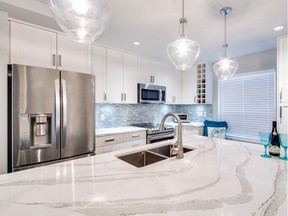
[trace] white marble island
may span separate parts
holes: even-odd
[[[194,215],[205,216],[270,215],[287,216],[287,163],[276,158],[268,159],[260,157],[264,150],[262,146],[238,142],[217,139],[212,142],[209,138],[198,136],[191,136],[184,139],[184,146],[196,147],[196,151],[186,152],[183,159],[170,158],[142,168],[137,168],[115,157],[124,153],[151,147],[151,145],[138,147],[52,165],[0,176],[0,215],[7,216],[25,215],[34,216],[81,216],[86,215],[90,216],[135,215],[147,215],[151,216],[166,215],[189,216]],[[165,145],[168,141],[152,145],[156,146]]]

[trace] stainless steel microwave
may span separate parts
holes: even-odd
[[[166,101],[166,87],[164,86],[153,85],[147,84],[138,83],[138,103],[165,103]]]

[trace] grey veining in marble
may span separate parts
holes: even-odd
[[[184,159],[171,158],[142,168],[136,168],[116,157],[120,155],[151,148],[147,145],[105,154],[74,160],[0,176],[0,215],[11,216],[25,215],[34,216],[119,216],[128,215],[155,216],[266,216],[287,216],[287,167],[288,163],[275,157],[270,159],[259,157],[263,152],[263,146],[241,142],[209,138],[201,136],[186,136],[182,139],[185,145],[196,149],[185,154]],[[172,140],[153,144],[153,148],[169,144],[176,141]]]
[[[163,116],[168,112],[184,113],[188,113],[192,122],[202,122],[206,119],[213,119],[213,109],[212,105],[177,105],[155,104],[96,104],[96,113],[95,117],[96,123],[96,129],[102,128],[119,127],[126,126],[137,123],[160,123]],[[204,112],[206,113],[206,117],[203,116]],[[168,121],[172,121],[171,117]]]

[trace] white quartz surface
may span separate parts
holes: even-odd
[[[264,150],[263,146],[252,144],[216,139],[212,140],[206,137],[198,136],[184,137],[184,145],[197,148],[193,151],[184,154],[184,159],[171,158],[142,168],[137,168],[114,157],[125,153],[167,144],[168,141],[163,142],[75,160],[0,176],[0,215],[7,216],[40,216],[106,216],[125,215],[158,216],[162,215],[177,216],[258,216],[262,215],[269,216],[287,216],[287,162],[276,158],[267,159],[259,156]]]
[[[145,131],[147,130],[144,128],[137,127],[131,126],[127,126],[125,127],[118,127],[110,128],[96,129],[96,137],[112,135],[124,133],[136,132]]]
[[[182,125],[196,127],[204,127],[204,123],[198,122],[188,122],[190,123],[183,122]],[[177,126],[178,124],[179,123],[171,122],[167,122],[166,124],[168,125]]]

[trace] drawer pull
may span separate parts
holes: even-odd
[[[112,142],[116,139],[113,138],[112,139],[108,139],[104,141],[106,142]]]
[[[132,138],[136,138],[141,136],[139,134],[137,135],[132,135]]]

